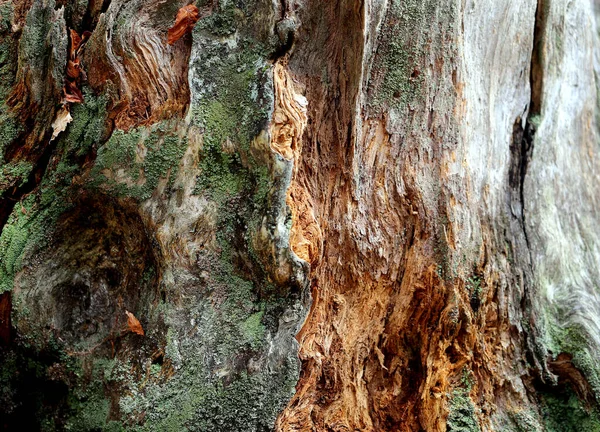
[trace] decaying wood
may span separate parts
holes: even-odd
[[[0,377],[7,390],[0,395],[0,412],[9,430],[53,424],[56,430],[98,430],[115,424],[147,430],[258,431],[452,431],[595,430],[599,428],[600,370],[595,360],[600,352],[600,161],[598,153],[598,40],[595,4],[592,0],[368,1],[343,0],[266,2],[122,0],[100,1],[0,1],[0,8],[0,222]]]

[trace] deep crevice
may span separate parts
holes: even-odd
[[[295,18],[293,11],[290,10],[286,0],[280,0],[281,12],[280,20],[275,24],[274,33],[279,37],[280,44],[269,57],[269,60],[274,63],[278,60],[283,58],[291,53],[295,40],[295,36],[298,25]]]
[[[519,190],[521,209],[521,222],[524,236],[530,255],[531,251],[530,241],[527,232],[525,209],[524,186],[527,169],[532,157],[535,135],[539,118],[541,113],[543,85],[544,75],[543,77],[544,66],[542,62],[542,48],[546,24],[546,6],[543,0],[538,0],[535,16],[533,43],[530,70],[530,92],[531,90],[529,109],[525,125],[522,131],[520,139],[516,144],[520,144],[519,167]]]
[[[111,0],[102,0],[102,5],[99,11],[93,15],[94,12],[91,7],[94,2],[90,2],[82,19],[80,29],[80,33],[86,30],[92,31],[96,26],[100,16],[107,11],[111,3]]]
[[[537,372],[537,379],[543,382],[553,382],[554,378],[547,365],[543,345],[538,342],[535,319],[532,312],[535,303],[534,294],[532,290],[534,265],[531,240],[528,234],[526,217],[525,182],[534,149],[534,141],[542,103],[543,77],[543,66],[541,56],[546,17],[544,0],[538,0],[535,17],[529,81],[530,85],[530,100],[524,111],[528,113],[526,119],[519,117],[515,120],[510,148],[509,183],[509,205],[513,220],[511,224],[512,240],[511,255],[517,260],[520,256],[519,265],[523,270],[522,276],[515,275],[518,284],[523,284],[524,293],[519,304],[524,315],[524,324],[526,328],[524,335],[527,361],[534,366],[533,370]]]

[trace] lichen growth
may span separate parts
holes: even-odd
[[[505,430],[508,432],[537,432],[543,429],[539,422],[537,413],[532,410],[517,410],[509,413],[509,417],[513,424],[509,427],[505,427],[501,430]]]
[[[587,333],[581,324],[575,323],[571,323],[564,325],[558,324],[553,317],[547,317],[546,323],[547,323],[548,336],[545,345],[555,356],[562,352],[572,354],[572,364],[584,374],[593,391],[596,400],[600,400],[600,371],[595,356],[590,352],[591,342],[588,338]]]
[[[468,432],[481,432],[476,415],[476,409],[469,395],[471,391],[472,385],[471,378],[465,370],[462,381],[462,386],[458,387],[453,390],[449,400],[449,414],[447,420],[447,431]]]
[[[178,166],[188,146],[187,137],[179,137],[174,130],[170,129],[168,122],[163,122],[148,128],[139,128],[128,131],[116,130],[109,139],[98,151],[94,167],[91,174],[93,179],[91,185],[102,189],[117,196],[124,196],[134,198],[141,202],[151,197],[158,185],[160,179],[176,175]]]
[[[414,0],[406,1],[394,0],[387,13],[386,24],[382,28],[380,35],[380,48],[374,61],[374,71],[373,78],[369,84],[369,90],[372,96],[370,103],[372,109],[380,110],[385,106],[400,108],[409,104],[419,95],[423,85],[425,71],[422,67],[421,59],[425,54],[428,44],[434,43],[430,39],[434,34],[436,38],[442,38],[438,29],[434,32],[428,32],[428,27],[437,21],[436,9],[441,7],[438,2],[432,0],[424,1]],[[445,20],[443,25],[449,25],[452,21],[453,10],[448,10],[449,19]]]
[[[10,291],[13,286],[15,274],[22,268],[23,258],[26,252],[30,254],[45,244],[51,231],[52,226],[62,211],[66,210],[68,204],[54,199],[55,197],[47,188],[37,194],[31,194],[17,204],[4,227],[0,236],[0,292]]]
[[[20,203],[11,216],[6,236],[0,237],[0,255],[11,258],[0,265],[0,276],[11,284],[33,250],[43,248],[61,216],[75,204],[78,196],[101,194],[124,198],[123,202],[144,211],[155,205],[167,214],[174,211],[169,199],[185,186],[177,179],[196,174],[195,200],[216,209],[216,244],[194,249],[195,264],[186,266],[177,261],[143,274],[143,280],[158,280],[160,296],[148,303],[144,325],[146,336],[135,344],[121,335],[90,353],[67,354],[64,347],[57,348],[67,356],[56,362],[71,365],[63,383],[68,388],[60,405],[39,416],[42,430],[222,431],[226,430],[271,431],[277,414],[293,394],[300,367],[295,353],[284,354],[285,346],[272,350],[282,312],[299,301],[283,287],[275,288],[252,246],[251,237],[269,210],[273,182],[269,146],[259,148],[255,140],[267,126],[272,108],[271,68],[267,60],[273,47],[250,37],[253,16],[251,5],[222,1],[212,15],[198,23],[193,34],[190,114],[186,121],[165,121],[151,126],[108,132],[106,100],[85,89],[85,103],[72,108],[73,121],[58,139],[56,151],[38,189]],[[187,138],[190,130],[203,132],[198,173],[178,172],[190,142],[199,143],[198,137]],[[15,298],[16,317],[29,314],[25,300]],[[31,346],[50,344],[49,338],[40,339]],[[40,365],[41,374],[47,374],[49,364]],[[162,245],[155,241],[156,254],[160,254]],[[160,224],[161,215],[151,222]]]
[[[44,247],[52,233],[54,225],[62,213],[71,207],[70,197],[76,194],[72,194],[74,176],[79,173],[82,158],[92,145],[100,140],[106,113],[105,102],[101,97],[97,99],[89,95],[89,105],[74,110],[75,115],[74,119],[57,143],[56,158],[59,162],[48,169],[38,188],[15,205],[14,209],[0,235],[0,292],[12,290],[15,276],[21,268],[24,255],[32,253]],[[23,180],[30,173],[31,164],[22,161],[21,165],[5,165],[1,173],[13,166],[18,169],[17,176]]]

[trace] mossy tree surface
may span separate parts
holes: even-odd
[[[0,236],[0,292],[11,292],[13,341],[2,361],[2,414],[13,428],[27,416],[30,429],[87,431],[100,430],[180,431],[271,430],[276,416],[293,393],[299,369],[293,337],[303,317],[303,265],[287,252],[297,271],[285,284],[271,278],[272,257],[252,245],[262,226],[287,208],[272,198],[285,192],[287,177],[274,171],[275,160],[268,146],[266,131],[273,107],[271,57],[281,43],[273,31],[278,12],[265,2],[234,2],[220,1],[179,44],[192,44],[190,67],[191,98],[187,118],[175,118],[123,130],[115,129],[110,115],[115,106],[113,90],[98,94],[83,84],[85,103],[71,106],[72,123],[58,136],[46,166],[34,188],[16,204]],[[117,25],[130,25],[119,20],[120,2],[112,2],[100,20],[93,9],[82,17],[68,4],[67,24],[77,27],[115,17]],[[0,185],[14,186],[32,179],[33,163],[9,162],[2,165]],[[16,71],[16,47],[6,45],[1,52],[2,84],[13,82]],[[0,113],[9,120],[2,123],[2,142],[9,144],[19,133],[8,108]],[[11,44],[9,24],[12,18],[11,5],[2,5],[1,43]],[[129,332],[125,310],[132,312],[140,321],[146,336]]]
[[[596,358],[600,348],[600,195],[598,34],[593,0],[437,0],[195,0],[32,0],[0,0],[0,429],[58,431],[398,431],[598,431],[599,427],[600,371]],[[169,45],[169,31],[179,15],[187,31]],[[73,49],[74,29],[84,39]]]

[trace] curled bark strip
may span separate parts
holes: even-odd
[[[76,103],[83,103],[84,101],[83,95],[77,86],[77,82],[67,80],[65,84],[64,91],[64,98],[65,102]]]
[[[139,321],[134,315],[134,314],[126,310],[125,312],[127,316],[127,321],[128,329],[132,332],[139,335],[144,336],[144,331]]]
[[[67,74],[65,85],[63,90],[65,102],[76,103],[84,103],[83,93],[78,89],[78,81],[81,75],[81,68],[79,56],[80,51],[84,43],[89,39],[91,32],[87,31],[80,36],[77,32],[70,28],[70,42],[69,57],[67,63],[66,76]]]
[[[168,31],[168,44],[172,45],[182,37],[191,31],[196,23],[199,19],[199,9],[194,5],[188,5],[179,9],[174,25]]]

